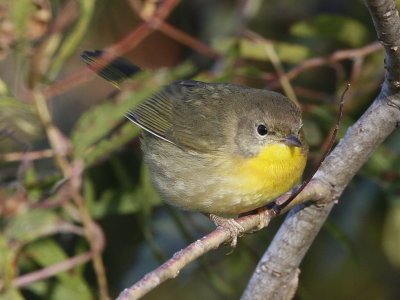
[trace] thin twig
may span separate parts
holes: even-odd
[[[40,118],[45,128],[46,132],[54,153],[54,157],[58,165],[63,172],[65,178],[69,178],[71,182],[71,195],[75,203],[79,209],[79,218],[83,223],[85,230],[85,235],[89,242],[92,250],[90,255],[79,256],[73,260],[73,263],[85,261],[90,258],[92,259],[99,287],[100,295],[102,299],[109,299],[104,265],[98,251],[97,252],[99,240],[104,243],[103,239],[99,239],[94,231],[101,231],[95,222],[91,218],[81,194],[82,178],[82,165],[78,162],[70,164],[66,157],[69,147],[69,142],[52,123],[51,116],[47,105],[46,100],[54,96],[58,93],[65,91],[92,76],[88,68],[82,72],[73,75],[43,90],[36,90],[32,92],[31,97],[37,109]],[[115,57],[121,55],[127,51],[135,47],[157,27],[159,22],[165,18],[181,0],[166,0],[161,5],[152,18],[147,22],[142,24],[119,42],[107,48],[105,52],[107,56],[101,58],[99,63],[100,67],[105,66]],[[65,262],[60,264],[52,269],[38,271],[37,275],[33,274],[33,278],[41,278],[41,276],[50,276],[56,272],[70,266],[71,262]]]
[[[385,81],[379,94],[375,100],[355,124],[348,128],[347,132],[327,158],[317,173],[314,177],[332,187],[332,200],[338,199],[355,175],[368,159],[374,150],[396,129],[396,125],[400,117],[400,91],[393,86],[394,81],[400,82],[400,51],[394,51],[393,48],[398,49],[399,43],[400,21],[399,15],[396,9],[396,1],[390,0],[366,0],[375,24],[378,34],[385,46],[385,56],[394,56],[389,61],[385,59],[387,72]],[[268,298],[281,299],[288,299],[287,290],[282,288],[291,285],[295,292],[296,286],[291,282],[298,282],[298,268],[309,248],[333,207],[333,202],[323,206],[312,206],[305,207],[301,210],[292,210],[285,220],[258,264],[241,299],[246,300],[259,300]]]
[[[27,140],[19,136],[10,130],[3,128],[1,128],[0,131],[0,136],[5,136],[10,139],[22,146],[24,147],[25,151],[29,151],[32,147],[31,143]]]
[[[0,154],[0,161],[9,162],[16,161],[20,161],[24,159],[31,160],[35,160],[45,158],[49,158],[54,156],[54,152],[53,149],[44,149],[46,150],[42,150],[27,152],[13,152],[4,154]]]
[[[153,17],[147,22],[141,24],[133,30],[120,41],[104,49],[104,55],[98,58],[98,65],[100,69],[106,66],[115,58],[122,55],[138,46],[141,42],[155,30],[157,29],[161,21],[165,19],[174,8],[181,0],[165,0],[160,6]],[[47,99],[49,99],[87,81],[95,77],[95,72],[87,68],[83,68],[75,73],[45,88],[43,92]]]
[[[276,71],[279,76],[279,81],[287,97],[299,105],[299,101],[298,100],[291,84],[290,79],[287,75],[277,54],[273,46],[272,42],[264,38],[258,34],[250,30],[244,30],[243,32],[246,37],[255,41],[261,42],[265,46],[265,50],[270,60]]]
[[[291,195],[289,199],[288,199],[283,202],[275,201],[275,205],[270,209],[277,215],[297,197],[311,181],[332,149],[339,129],[340,123],[343,113],[344,102],[344,98],[346,93],[350,88],[350,84],[347,85],[341,96],[340,101],[339,107],[335,122],[334,127],[330,135],[329,143],[322,157],[312,173],[311,173],[306,181]]]
[[[146,275],[140,280],[130,287],[121,292],[117,300],[131,300],[140,298],[166,280],[177,276],[182,268],[200,256],[211,250],[215,249],[224,243],[229,241],[231,237],[231,233],[227,228],[219,227],[213,231],[213,232],[194,242],[187,247],[174,254],[172,258],[156,269]],[[330,187],[319,181],[314,181],[309,184],[298,197],[302,198],[302,202],[310,200],[316,201],[330,198]],[[256,214],[252,215],[248,215],[235,220],[243,227],[245,231],[252,231],[258,228],[260,221],[260,216]],[[274,216],[267,209],[264,213],[267,220]],[[284,194],[281,198],[287,199],[290,194]],[[263,225],[267,226],[268,222]],[[290,208],[288,206],[285,210]]]
[[[20,276],[14,279],[13,284],[14,287],[21,287],[26,286],[35,282],[46,279],[59,273],[71,269],[75,266],[86,262],[93,258],[93,256],[96,254],[91,251],[84,254],[78,255],[65,261],[56,264],[30,273],[25,275]]]
[[[184,45],[185,45],[198,52],[199,53],[212,58],[217,59],[221,58],[223,54],[221,54],[207,45],[183,31],[171,25],[162,19],[157,29],[172,38]],[[132,8],[144,21],[149,21],[140,10],[136,1],[129,0],[129,2]]]
[[[22,182],[23,182],[23,177],[25,172],[28,168],[30,165],[30,160],[26,157],[23,155],[27,152],[31,150],[32,146],[32,144],[27,140],[15,134],[10,130],[6,129],[0,129],[0,136],[3,135],[11,139],[25,148],[22,157],[21,162],[18,168],[17,174],[18,184],[20,185],[19,189],[24,189]],[[2,155],[0,153],[0,159]]]
[[[53,276],[61,272],[69,270],[76,266],[84,263],[91,260],[96,255],[97,255],[103,251],[105,244],[104,236],[101,230],[98,227],[94,229],[97,238],[97,242],[96,247],[92,248],[92,250],[83,254],[78,255],[61,262],[45,268],[18,277],[13,280],[13,287],[21,287],[26,286],[33,283]]]
[[[37,110],[38,115],[44,126],[49,141],[51,146],[54,151],[54,158],[57,164],[62,171],[65,178],[70,179],[71,196],[75,203],[79,209],[80,219],[82,222],[85,229],[85,236],[89,242],[89,243],[94,254],[92,259],[96,276],[98,281],[101,299],[109,299],[109,295],[106,280],[104,267],[101,256],[98,252],[93,249],[97,248],[98,238],[98,234],[95,233],[96,228],[101,231],[89,214],[81,193],[83,165],[81,162],[77,161],[70,163],[66,156],[70,148],[70,140],[63,136],[56,126],[53,124],[51,115],[45,98],[43,94],[40,90],[32,91],[32,98]]]
[[[385,83],[388,89],[391,94],[398,93],[400,90],[400,34],[399,36],[400,28],[400,22],[399,13],[397,9],[397,2],[392,0],[393,1],[375,0],[376,1],[368,0],[366,3],[373,21],[377,33],[378,39],[385,49],[385,62],[384,66],[387,71],[386,74]],[[400,109],[399,105],[397,109]]]
[[[47,209],[61,206],[65,203],[71,199],[71,191],[70,180],[61,180],[63,181],[59,181],[49,194],[44,196],[42,200],[41,198],[38,202],[32,202],[34,203],[29,202],[27,205],[32,209]]]
[[[284,75],[289,81],[295,78],[303,72],[308,69],[334,63],[335,62],[347,59],[353,59],[366,56],[370,54],[381,50],[382,48],[379,42],[375,42],[368,45],[360,48],[354,49],[350,49],[337,51],[330,55],[325,57],[318,57],[307,60],[295,67]],[[276,89],[281,86],[281,82],[279,78],[267,85],[267,88],[272,90]]]
[[[183,44],[191,48],[199,53],[215,59],[219,59],[223,56],[220,53],[198,40],[194,38],[188,34],[176,28],[165,22],[160,24],[159,30]]]
[[[100,248],[103,249],[105,242],[103,233],[99,225],[94,221],[89,213],[86,203],[81,193],[82,187],[82,182],[83,164],[77,161],[69,166],[70,182],[72,197],[79,210],[79,217],[84,226],[85,231],[85,235],[91,247],[92,251],[96,252],[92,259],[95,272],[98,283],[100,295],[102,299],[109,299],[109,296],[105,269],[101,255],[102,254],[96,250]]]

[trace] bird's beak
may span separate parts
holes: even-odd
[[[287,137],[287,138],[283,140],[283,143],[289,146],[300,147],[302,146],[302,144],[300,140],[295,136],[291,134]]]

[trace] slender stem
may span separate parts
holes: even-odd
[[[347,59],[354,59],[366,56],[370,54],[378,51],[382,49],[382,47],[379,42],[375,42],[368,45],[360,48],[354,49],[341,50],[337,51],[326,57],[317,57],[306,60],[285,74],[288,80],[292,80],[308,69],[316,67],[321,66],[332,64],[339,61]],[[282,84],[278,77],[278,80],[273,81],[267,85],[267,88],[272,89],[276,89]]]
[[[164,20],[168,15],[181,0],[166,0],[161,3],[159,8],[154,15],[148,22],[143,22],[120,41],[104,49],[104,55],[98,58],[97,65],[100,70],[109,64],[115,57],[120,56],[136,47],[160,25],[161,20]],[[87,68],[83,68],[83,69],[47,87],[43,91],[44,95],[49,99],[72,88],[77,85],[94,78],[96,72],[91,72],[93,71]]]
[[[46,150],[42,150],[27,152],[15,152],[3,154],[0,154],[0,161],[10,162],[15,161],[20,161],[24,159],[31,160],[35,160],[45,158],[49,158],[54,156],[54,152],[53,149],[44,149]]]
[[[175,253],[173,257],[156,269],[146,275],[140,280],[130,287],[121,292],[117,300],[129,300],[138,299],[143,296],[166,280],[177,276],[182,268],[202,255],[218,247],[224,243],[229,241],[231,234],[229,230],[222,227],[218,227],[213,232],[194,242],[187,247]],[[301,201],[316,200],[327,200],[330,196],[330,187],[321,182],[314,181],[309,184],[298,197],[302,199]],[[260,230],[259,226],[260,222],[260,215],[256,214],[242,217],[235,220],[247,231],[251,231]],[[274,215],[268,210],[262,212],[267,221],[269,221]],[[288,195],[284,195],[283,198],[287,199]],[[263,225],[268,226],[267,222]]]
[[[340,100],[339,107],[334,126],[329,139],[329,143],[324,153],[319,162],[312,173],[311,173],[306,181],[286,200],[283,202],[279,202],[275,201],[275,205],[272,207],[272,211],[277,215],[281,212],[283,208],[287,207],[304,189],[311,181],[332,149],[334,143],[338,132],[343,113],[344,102],[344,98],[346,93],[350,88],[350,84],[348,84],[342,94]]]

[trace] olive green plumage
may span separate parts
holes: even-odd
[[[304,168],[308,148],[303,138],[301,113],[297,105],[281,94],[270,91],[223,83],[207,83],[191,80],[183,80],[172,83],[128,113],[127,117],[145,130],[142,137],[142,149],[155,186],[167,201],[182,208],[216,214],[236,214],[251,210],[270,202],[273,198],[291,188],[299,179]],[[281,182],[287,178],[291,179],[287,183]],[[243,177],[248,171],[250,175]]]

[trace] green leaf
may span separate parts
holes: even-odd
[[[7,95],[8,95],[8,88],[5,82],[1,79],[0,80],[0,96]]]
[[[41,239],[27,246],[26,250],[28,254],[32,256],[36,262],[43,266],[49,266],[68,259],[68,257],[59,245],[58,245],[51,239]],[[60,277],[64,276],[66,274],[62,274]]]
[[[301,62],[311,56],[310,50],[306,47],[301,45],[282,42],[277,42],[273,41],[273,46],[279,58],[282,62],[293,63],[293,64]],[[260,60],[269,60],[266,49],[264,43],[250,40],[246,39],[240,39],[240,49],[241,55],[245,58],[255,59]]]
[[[71,139],[75,149],[74,156],[84,159],[87,165],[92,163],[98,159],[114,151],[138,135],[139,129],[135,125],[128,123],[116,134],[112,135],[109,139],[105,139],[92,147],[91,146],[103,137],[104,137],[119,123],[123,120],[126,112],[133,108],[160,87],[148,82],[149,74],[141,74],[138,82],[145,82],[142,86],[134,91],[125,93],[122,100],[117,103],[108,101],[93,108],[86,112],[78,121],[72,133]]]
[[[53,233],[57,231],[58,218],[54,212],[47,210],[30,210],[13,218],[7,225],[4,231],[4,236],[9,240],[13,240],[14,242],[18,242],[23,245],[39,238]]]
[[[68,36],[66,36],[62,43],[58,54],[54,58],[52,62],[47,75],[52,79],[58,74],[63,67],[66,61],[73,55],[77,48],[80,44],[89,26],[94,12],[96,0],[79,0],[80,8],[79,18],[70,32]]]
[[[0,259],[0,276],[2,283],[6,289],[12,286],[12,281],[14,274],[14,265],[15,261],[16,253],[10,246],[9,248],[9,241],[2,235],[0,235],[0,254],[1,252]],[[1,300],[1,295],[0,298]]]
[[[18,35],[21,37],[25,36],[26,28],[29,23],[30,15],[31,12],[34,11],[34,6],[32,2],[24,0],[17,0],[13,1],[10,1],[10,10],[11,18],[15,24],[15,27],[17,30]]]
[[[109,100],[102,104],[98,105],[85,113],[78,121],[72,133],[71,139],[74,146],[74,158],[83,158],[87,166],[95,162],[99,159],[109,154],[119,148],[138,135],[140,131],[138,127],[131,123],[127,123],[119,130],[118,134],[114,134],[109,138],[104,138],[124,120],[124,115],[133,108],[152,94],[159,90],[163,86],[178,78],[186,78],[186,75],[193,71],[193,65],[188,63],[180,66],[172,70],[166,70],[155,73],[151,73],[143,71],[136,75],[131,82],[132,86],[137,86],[134,91],[128,90],[122,92],[117,102]],[[97,143],[100,139],[102,141]]]
[[[291,33],[296,36],[312,38],[317,37],[322,37],[330,40],[335,39],[352,47],[359,47],[365,44],[368,38],[368,29],[361,23],[354,19],[337,15],[320,15],[309,20],[300,22],[292,26]]]
[[[39,122],[34,111],[32,106],[15,98],[5,95],[0,95],[0,129],[6,129],[17,134],[21,135],[34,137],[38,134]]]
[[[95,192],[93,183],[90,177],[86,175],[84,182],[84,196],[90,212],[93,217],[97,219],[110,215],[128,214],[140,211],[147,215],[151,208],[160,204],[161,202],[160,197],[150,182],[149,174],[147,169],[143,164],[140,178],[141,184],[137,185],[130,184],[128,187],[122,188],[114,188],[106,189],[99,197],[95,197]]]
[[[161,203],[158,193],[153,189],[150,190],[142,187],[138,187],[130,190],[110,189],[104,192],[96,202],[92,203],[90,208],[90,212],[93,217],[98,219],[108,215],[114,215],[128,214],[144,210],[146,211],[150,208]]]
[[[79,271],[79,266],[74,268],[74,272],[66,271],[54,275],[60,280],[54,289],[54,293],[51,298],[54,299],[93,299],[89,288],[83,276],[82,271]],[[31,255],[40,266],[47,267],[68,259],[68,257],[60,246],[52,239],[44,239],[31,244],[27,248],[27,253]]]
[[[13,288],[11,289],[7,289],[7,290],[0,293],[0,300],[25,300],[25,299],[17,289]]]
[[[215,41],[216,47],[219,51],[225,53],[230,52],[231,49],[237,46],[239,47],[240,57],[250,59],[265,61],[269,60],[265,46],[265,42],[250,40],[246,38],[236,39],[224,39],[220,38]],[[271,41],[278,56],[281,61],[294,64],[299,63],[304,60],[310,57],[311,51],[307,47],[297,44],[286,43],[286,42]]]

